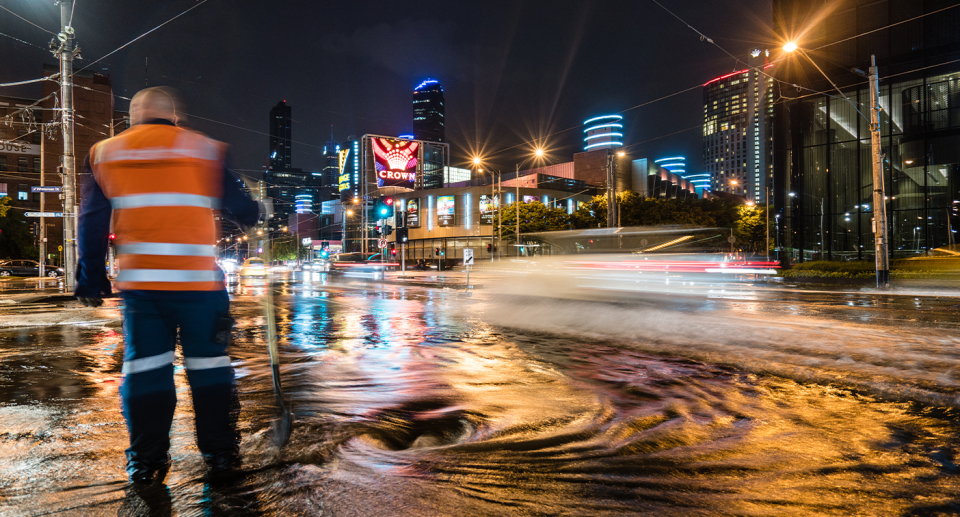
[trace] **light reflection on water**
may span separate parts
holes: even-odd
[[[182,371],[176,375],[180,401],[173,434],[175,467],[167,477],[168,490],[125,490],[121,459],[125,436],[114,386],[121,359],[117,329],[31,329],[0,335],[0,423],[0,480],[0,494],[18,516],[56,508],[79,507],[94,513],[122,513],[169,507],[181,513],[225,513],[402,515],[619,514],[630,510],[665,513],[874,514],[949,512],[959,489],[954,411],[916,403],[907,397],[882,401],[869,391],[762,374],[775,362],[741,346],[741,367],[722,367],[656,351],[684,352],[678,343],[734,346],[776,335],[747,333],[749,326],[776,325],[793,333],[793,342],[768,342],[773,353],[819,358],[822,371],[830,370],[825,348],[851,338],[849,324],[831,341],[803,343],[801,337],[827,337],[822,330],[781,321],[783,313],[810,309],[801,302],[778,307],[775,316],[759,301],[711,300],[673,307],[619,307],[573,302],[568,305],[527,298],[461,298],[458,292],[361,285],[319,279],[277,286],[277,320],[281,338],[283,383],[297,415],[291,443],[277,455],[270,441],[270,422],[274,417],[262,311],[266,282],[242,282],[233,287],[237,330],[231,353],[241,375],[246,476],[226,486],[207,484],[193,438],[188,391]],[[909,333],[888,334],[864,327],[861,343],[874,341],[874,362],[906,339],[914,342],[914,361],[930,362],[919,350],[933,344]],[[14,371],[43,364],[58,366],[42,380]],[[677,344],[653,340],[640,329],[677,335]],[[864,363],[865,358],[846,350],[831,359]],[[538,334],[537,322],[569,334]],[[588,331],[593,337],[571,335],[575,329]],[[619,340],[598,339],[606,331]],[[753,320],[734,322],[732,314]]]

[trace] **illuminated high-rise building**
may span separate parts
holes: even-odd
[[[443,89],[439,81],[432,79],[426,79],[416,87],[413,93],[413,131],[415,139],[424,141],[445,142],[445,113]]]
[[[285,101],[281,101],[270,110],[269,143],[270,147],[268,152],[269,160],[271,167],[275,169],[288,169],[292,167],[292,152],[291,107],[287,105]]]
[[[324,144],[322,155],[321,170],[321,201],[326,201],[339,198],[339,178],[340,174],[339,161],[340,144],[334,140],[331,126],[331,139]]]
[[[622,146],[623,131],[622,118],[620,115],[605,115],[592,118],[584,121],[584,125],[588,127],[584,131],[585,135],[584,140],[584,150],[589,151],[603,149],[612,149]]]
[[[763,71],[774,65],[765,62],[768,53],[755,50],[751,53],[751,67],[718,77],[704,84],[703,170],[710,175],[710,190],[736,194],[758,203],[764,201],[764,187],[771,185],[773,170],[772,120],[773,114],[773,80]]]

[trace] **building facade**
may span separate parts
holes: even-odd
[[[285,101],[281,101],[270,110],[269,143],[268,153],[270,166],[275,169],[288,169],[292,167],[292,109]]]
[[[611,149],[622,146],[623,131],[622,116],[618,115],[605,115],[596,117],[586,120],[583,124],[588,127],[584,131],[584,151]]]
[[[442,85],[437,80],[427,79],[415,88],[413,95],[413,127],[414,139],[419,140],[437,142],[446,142],[445,131],[445,116],[444,97]]]
[[[960,10],[952,9],[925,16],[944,7],[941,2],[927,0],[841,1],[828,14],[819,10],[824,5],[794,0],[773,1],[775,29],[785,42],[804,34],[796,44],[804,49],[820,48],[815,52],[784,54],[776,77],[785,81],[780,86],[788,100],[776,104],[774,181],[778,228],[778,245],[793,259],[873,260],[874,252],[871,140],[868,123],[870,98],[866,80],[850,72],[851,67],[866,70],[875,54],[880,76],[880,124],[890,255],[895,258],[911,256],[955,243],[960,192],[960,64],[955,62],[960,49]],[[823,75],[828,75],[845,95],[837,95]],[[805,90],[798,96],[794,83]],[[810,65],[811,58],[821,70]]]
[[[709,189],[739,195],[758,203],[765,202],[765,188],[771,186],[773,171],[773,78],[767,73],[772,64],[767,62],[769,51],[754,50],[751,54],[750,67],[718,77],[704,84],[703,171],[710,176]]]
[[[325,143],[322,152],[321,189],[319,202],[323,202],[335,199],[339,199],[339,178],[340,174],[339,163],[339,155],[341,148],[340,144],[335,142],[331,133],[331,139]]]

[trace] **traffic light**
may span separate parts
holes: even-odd
[[[382,228],[384,228],[383,234],[385,237],[391,235],[393,231],[393,227],[389,225],[386,225]]]
[[[437,247],[435,249],[435,256],[440,256],[440,249],[441,248]]]
[[[486,246],[487,251],[488,253],[492,252],[492,244],[488,243]]]
[[[378,204],[376,216],[379,218],[386,218],[393,217],[394,211],[394,203],[392,198],[387,197],[380,200]]]
[[[405,217],[404,219],[405,214],[404,212],[396,211],[394,215],[395,215],[395,227],[399,229],[405,227]]]
[[[390,253],[392,256],[396,256],[398,252],[398,251],[396,248],[395,243],[391,243],[390,246]]]
[[[396,229],[396,241],[402,243],[408,242],[409,229],[401,227]]]
[[[116,235],[114,233],[110,233],[108,236],[108,245],[114,245],[115,239],[116,239]]]

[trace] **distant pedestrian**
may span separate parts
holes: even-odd
[[[104,271],[112,218],[119,268],[116,284],[124,305],[124,379],[121,386],[122,407],[131,442],[126,452],[127,471],[132,482],[162,481],[170,464],[169,434],[177,400],[173,377],[175,344],[179,337],[184,359],[183,363],[192,392],[198,446],[212,474],[222,473],[237,467],[240,437],[237,427],[239,405],[230,358],[226,353],[232,324],[223,273],[215,262],[218,209],[244,227],[258,222],[260,207],[241,190],[237,179],[225,166],[226,145],[175,125],[186,113],[174,90],[148,87],[134,95],[130,108],[132,127],[117,136],[94,144],[84,163],[85,180],[79,217],[79,262],[75,294],[83,305],[100,306],[103,297],[111,294],[111,285]]]

